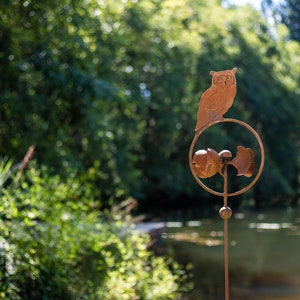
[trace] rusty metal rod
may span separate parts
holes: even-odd
[[[231,216],[232,213],[230,208],[228,206],[228,200],[227,202],[228,194],[228,166],[225,161],[224,167],[224,171],[223,175],[224,181],[224,187],[223,206],[219,212],[220,216],[224,221],[224,272],[225,282],[224,286],[225,290],[225,300],[229,300],[229,256],[228,251],[229,253],[228,246],[228,220]]]
[[[224,262],[225,282],[225,300],[229,300],[229,264],[228,245],[228,219],[224,217]],[[226,208],[228,207],[227,203],[228,187],[228,171],[227,173],[228,166],[226,163],[224,166],[224,207]]]
[[[228,220],[226,219],[224,219],[224,263],[225,281],[225,300],[229,300],[229,267],[228,242]]]

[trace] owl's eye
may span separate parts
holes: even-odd
[[[222,77],[218,77],[218,81],[222,81],[224,79]]]
[[[232,78],[232,76],[228,76],[228,80],[231,80]]]

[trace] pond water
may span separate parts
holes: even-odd
[[[282,211],[258,213],[235,213],[229,221],[229,267],[230,299],[257,300],[300,300],[300,211],[291,209]],[[166,231],[163,235],[163,246],[166,252],[184,265],[191,263],[193,276],[191,280],[194,286],[192,290],[184,299],[193,300],[215,300],[224,299],[223,220],[219,218],[217,211],[216,218],[209,218],[198,220],[190,220],[181,222],[166,222]]]

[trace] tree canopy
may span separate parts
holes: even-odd
[[[130,195],[135,197],[146,207],[187,205],[208,199],[207,193],[201,190],[193,180],[188,165],[188,150],[193,136],[199,97],[210,84],[209,70],[219,70],[237,67],[238,90],[235,102],[228,115],[247,122],[259,131],[265,145],[267,159],[263,176],[249,195],[260,204],[289,204],[296,200],[299,183],[299,162],[297,156],[299,149],[299,107],[300,47],[297,41],[287,39],[290,30],[284,25],[276,26],[270,25],[265,17],[249,5],[241,6],[224,6],[221,1],[167,0],[119,1],[115,0],[35,1],[1,1],[0,8],[1,21],[0,26],[0,107],[1,125],[0,132],[1,156],[9,156],[18,162],[31,144],[36,145],[35,158],[39,164],[48,166],[52,171],[66,177],[76,177],[102,201],[102,205],[121,200]],[[248,141],[240,133],[239,128],[233,128],[230,132],[225,128],[218,128],[212,135],[205,138],[202,142],[210,148],[217,141],[226,146],[232,146],[234,140]]]
[[[299,1],[295,0],[291,0],[279,1],[279,2],[271,0],[263,0],[263,10],[265,13],[269,11],[273,17],[276,23],[281,23],[287,26],[289,30],[289,38],[296,41],[300,42],[300,5]]]

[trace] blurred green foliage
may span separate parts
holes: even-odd
[[[136,299],[174,299],[184,290],[183,285],[186,275],[178,264],[161,256],[156,256],[146,247],[150,242],[148,236],[141,234],[134,229],[134,224],[129,215],[120,210],[116,209],[112,212],[99,214],[93,207],[93,201],[74,178],[64,181],[58,176],[49,176],[47,169],[38,170],[32,166],[17,182],[13,181],[1,191],[0,214],[0,299],[11,300],[99,299],[103,300]]]
[[[299,42],[286,39],[290,32],[284,25],[272,26],[261,14],[250,6],[222,6],[222,1],[177,0],[105,1],[19,1],[1,1],[0,8],[0,73],[0,155],[10,155],[16,161],[21,158],[25,150],[32,144],[36,145],[35,157],[40,165],[46,165],[52,173],[60,173],[63,178],[71,177],[80,180],[82,186],[90,187],[93,194],[101,200],[103,206],[125,199],[129,195],[138,199],[143,207],[172,207],[199,203],[204,206],[209,197],[194,181],[188,167],[188,149],[194,134],[199,95],[210,85],[209,71],[237,67],[238,92],[235,103],[227,115],[247,122],[260,132],[265,145],[267,159],[264,174],[249,195],[255,200],[257,205],[289,205],[296,202],[299,183],[299,162],[297,155],[299,148],[299,81],[300,73]],[[242,139],[238,126],[229,132],[219,127],[223,143],[233,147],[230,141]],[[213,147],[214,136],[203,140],[204,147]]]
[[[300,42],[300,5],[299,1],[295,0],[284,0],[279,1],[271,0],[262,0],[262,6],[264,14],[269,17],[272,17],[274,22],[278,24],[282,24],[286,25],[289,30],[289,33],[287,39],[291,39]]]

